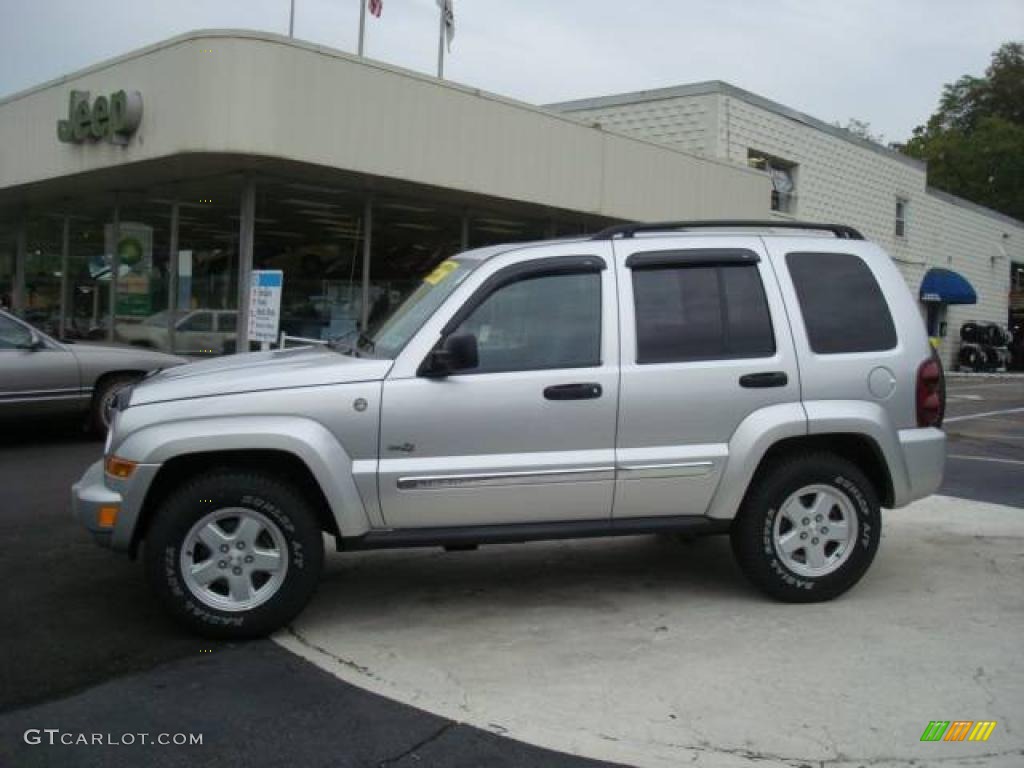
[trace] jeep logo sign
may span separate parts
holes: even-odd
[[[88,91],[71,91],[67,119],[57,121],[57,132],[59,141],[69,143],[105,140],[115,144],[125,145],[140,123],[142,115],[142,98],[140,92],[120,90],[108,96],[99,95],[90,105]]]

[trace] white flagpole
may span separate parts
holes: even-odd
[[[289,28],[289,36],[290,38],[294,36],[294,28],[295,6],[295,0],[291,0],[290,5]]]
[[[445,16],[445,0],[440,0],[439,4],[439,31],[438,54],[438,78],[443,80],[444,62],[445,36],[446,31]]]
[[[359,26],[358,49],[358,54],[361,58],[364,53],[364,46],[367,0],[359,0],[360,4],[360,19]]]

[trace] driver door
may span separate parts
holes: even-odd
[[[390,528],[492,525],[610,519],[614,484],[614,451],[618,389],[617,297],[610,255],[580,254],[576,243],[570,256],[525,261],[499,257],[479,268],[448,302],[448,311],[428,322],[399,358],[383,388],[378,482],[383,518]],[[443,337],[475,336],[479,358],[477,366],[440,377],[422,375],[421,363]],[[602,244],[586,243],[587,250],[597,250]]]

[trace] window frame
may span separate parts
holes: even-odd
[[[437,349],[491,296],[504,288],[517,283],[545,277],[562,275],[595,274],[599,275],[608,268],[605,258],[595,255],[568,255],[526,260],[503,268],[486,278],[452,315],[442,328],[440,338],[423,359],[417,369],[417,377],[426,375],[431,354]],[[604,365],[603,345],[604,339],[604,291],[603,280],[599,279],[597,299],[599,309],[598,338],[598,358],[596,363],[576,366],[557,365],[493,371],[481,371],[473,369],[453,371],[448,376],[483,375],[495,375],[536,371],[585,369],[598,368]]]
[[[895,202],[894,221],[894,236],[899,240],[908,240],[908,214],[910,203],[908,198],[901,196],[896,196]]]
[[[755,251],[745,248],[706,248],[637,252],[627,257],[625,264],[631,271],[630,282],[633,310],[634,364],[639,366],[697,364],[719,361],[756,360],[772,358],[778,354],[779,344],[765,281],[759,266],[761,258]],[[661,271],[700,268],[715,269],[723,336],[729,338],[729,316],[725,282],[722,278],[722,271],[728,269],[752,269],[756,277],[768,323],[768,329],[771,341],[771,351],[764,355],[752,355],[744,353],[719,354],[670,360],[643,360],[641,349],[639,310],[635,276],[637,271]]]

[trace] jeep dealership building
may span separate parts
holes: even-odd
[[[191,353],[233,349],[238,309],[246,313],[252,269],[283,271],[280,328],[291,335],[321,339],[349,332],[384,315],[438,262],[457,251],[486,244],[588,233],[617,221],[715,218],[828,220],[853,225],[887,249],[900,266],[937,336],[949,329],[942,351],[947,366],[956,350],[955,330],[964,319],[1006,322],[1011,268],[1024,260],[1024,223],[927,188],[922,164],[722,82],[608,97],[540,108],[274,34],[234,31],[188,33],[0,100],[0,301],[45,330],[59,335],[138,340]]]

